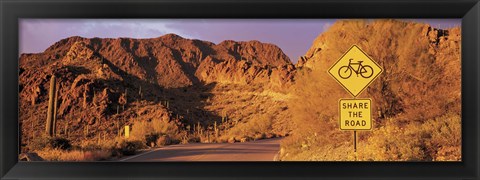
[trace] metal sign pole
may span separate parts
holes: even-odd
[[[357,145],[356,140],[356,130],[354,130],[354,149],[355,161],[357,161],[357,148],[356,143]]]
[[[356,135],[356,130],[354,130],[354,149],[355,161],[357,161],[357,147],[356,144],[357,146]],[[354,98],[355,99],[356,99],[355,95]]]

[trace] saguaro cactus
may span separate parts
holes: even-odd
[[[122,112],[125,111],[125,106],[128,102],[128,88],[126,88],[125,91],[125,101],[122,108]]]
[[[50,81],[49,98],[47,115],[46,124],[46,131],[47,135],[52,136],[54,135],[55,129],[54,131],[55,125],[55,114],[56,108],[54,107],[56,104],[56,98],[57,96],[55,95],[56,89],[56,79],[55,75],[52,75]]]
[[[87,124],[84,129],[84,136],[86,139],[89,133],[89,125]]]
[[[143,99],[142,89],[141,85],[139,88],[139,92],[138,93],[141,99],[142,97]]]
[[[196,127],[198,135],[201,135],[200,122],[197,122],[197,129]]]
[[[57,113],[58,101],[58,97],[59,85],[56,84],[55,89],[54,105],[53,116],[53,121],[52,125],[53,135],[55,136],[57,132],[57,126],[56,128],[57,120]]]
[[[68,136],[68,131],[69,123],[67,120],[65,123],[64,133],[67,138]]]
[[[214,124],[214,128],[215,136],[217,139],[219,135],[219,130],[217,126],[217,122],[215,120]]]
[[[88,106],[88,102],[87,98],[90,93],[90,91],[87,83],[86,85],[85,83],[84,87],[83,98],[83,107],[85,110]]]
[[[226,122],[227,120],[228,122],[228,117],[226,112],[224,111],[223,110],[222,120],[222,124]]]

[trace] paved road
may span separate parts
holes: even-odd
[[[242,143],[238,143],[202,144],[198,143],[181,145],[174,145],[156,149],[145,153],[124,158],[120,161],[144,162],[147,161],[273,161],[280,148],[280,142],[281,138],[274,138]]]

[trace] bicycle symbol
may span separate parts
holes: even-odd
[[[359,73],[363,78],[368,78],[372,76],[374,71],[372,67],[368,65],[362,65],[362,62],[364,61],[357,61],[357,63],[354,63],[350,62],[354,59],[349,59],[349,63],[348,66],[344,66],[340,67],[339,72],[338,72],[340,77],[344,79],[345,79],[349,78],[352,74],[352,71],[356,73],[357,77],[358,77]],[[356,70],[351,66],[354,65],[358,65],[358,67]]]

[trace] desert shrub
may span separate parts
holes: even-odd
[[[424,139],[427,146],[426,151],[429,155],[435,161],[458,161],[462,159],[461,150],[461,116],[456,113],[449,113],[445,115],[434,119],[431,119],[422,124],[421,128],[428,134],[429,139]]]
[[[158,137],[159,139],[159,135],[155,133],[151,133],[153,134],[149,134],[145,135],[145,137],[146,145],[149,146],[153,147],[152,144],[154,145],[157,144],[158,146],[157,141]]]
[[[143,142],[142,141],[134,140],[124,140],[126,141],[122,141],[117,144],[116,149],[117,149],[124,155],[134,155],[138,150],[143,148],[145,147]]]
[[[142,141],[144,144],[149,145],[152,143],[156,143],[157,139],[163,135],[168,135],[171,143],[179,143],[181,138],[180,131],[177,125],[172,121],[169,122],[161,120],[155,119],[150,121],[145,121],[139,120],[135,121],[132,127],[131,138],[133,139]]]
[[[173,121],[167,122],[167,121],[155,119],[151,121],[143,121],[139,120],[135,121],[132,127],[131,136],[132,139],[141,141],[148,146],[152,143],[157,143],[157,139],[163,135],[168,135],[170,143],[167,144],[173,143],[175,144],[180,143],[182,136],[178,127]]]
[[[53,149],[57,149],[66,150],[72,148],[72,146],[69,140],[65,138],[61,137],[55,137],[42,136],[35,138],[30,142],[29,147],[32,150],[41,150],[46,148]]]
[[[164,134],[171,135],[171,136],[179,134],[179,129],[177,125],[173,121],[167,122],[159,120],[152,120],[151,124],[155,132],[159,133],[160,134]]]
[[[151,122],[146,121],[142,121],[138,120],[140,121],[135,121],[132,127],[130,134],[130,138],[137,140],[140,140],[145,141],[145,139],[144,139],[146,135],[156,133],[151,125]]]
[[[39,136],[34,138],[30,141],[29,142],[28,147],[29,149],[34,151],[36,150],[40,150],[45,148],[48,147],[49,141],[50,141],[50,137],[46,136]]]
[[[227,143],[228,141],[227,137],[225,136],[221,136],[215,139],[216,144],[217,143]]]
[[[56,138],[52,138],[49,143],[51,148],[55,149],[59,149],[66,150],[71,148],[72,146],[69,140],[65,138],[59,137],[54,137]]]
[[[260,134],[255,134],[254,139],[255,140],[265,139],[266,138],[266,134],[264,133],[258,133]]]
[[[200,137],[196,136],[191,136],[190,138],[189,136],[188,143],[195,143],[200,142]]]
[[[273,133],[267,133],[266,136],[266,138],[273,138],[277,137],[277,135]]]
[[[408,130],[396,126],[389,122],[394,121],[391,119],[387,119],[388,123],[384,126],[373,132],[372,136],[367,140],[365,148],[359,151],[362,155],[361,154],[362,159],[367,160],[372,160],[377,161],[381,160],[388,161],[394,160],[413,161],[427,159],[427,155],[424,150],[425,144],[421,137],[424,135],[424,132],[413,130],[419,130],[419,128],[412,129]]]
[[[274,136],[272,132],[272,127],[273,123],[271,115],[265,114],[264,114],[244,123],[240,123],[233,127],[224,135],[222,135],[226,137],[219,138],[223,141],[228,141],[228,137],[232,137],[237,141],[241,141],[242,138],[246,138],[248,140],[252,140],[256,137],[260,136],[264,138],[270,138],[274,137]],[[269,135],[271,136],[266,136]]]
[[[267,115],[262,115],[258,118],[256,118],[252,120],[253,121],[248,123],[250,124],[246,127],[250,129],[251,133],[252,131],[254,134],[263,133],[270,133],[272,129],[272,117],[271,117]]]
[[[170,137],[167,135],[161,135],[156,141],[156,143],[159,147],[160,146],[170,145],[172,143]]]
[[[394,124],[395,119],[388,119],[386,125],[374,132],[368,139],[364,151],[358,151],[363,155],[362,160],[398,160],[407,161],[430,160],[461,160],[461,119],[459,115],[454,113],[450,113],[434,119],[427,120],[425,123],[413,122],[404,127],[400,127]]]

